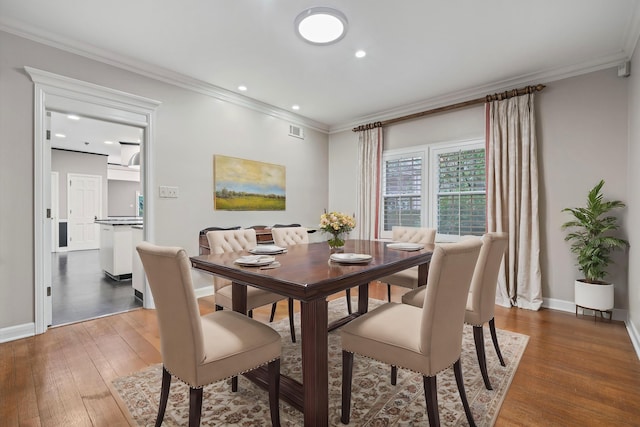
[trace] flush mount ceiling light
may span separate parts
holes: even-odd
[[[298,15],[294,22],[295,31],[302,38],[309,43],[317,45],[326,45],[338,42],[345,36],[348,22],[346,16],[338,10],[326,7],[314,7],[305,10]]]

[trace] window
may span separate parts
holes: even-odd
[[[414,148],[410,151],[400,150],[385,152],[383,156],[382,217],[381,237],[391,237],[392,227],[396,225],[409,226],[425,226],[437,228],[438,240],[455,240],[456,235],[481,235],[485,232],[486,202],[485,150],[483,141],[474,141],[436,144]]]
[[[384,160],[383,189],[382,201],[383,207],[383,230],[390,231],[393,226],[399,225],[419,227],[421,223],[422,209],[423,153],[415,153]]]
[[[486,227],[486,195],[485,150],[483,146],[480,147],[474,145],[465,147],[452,147],[436,148],[432,150],[432,180],[434,184],[432,209],[438,234],[446,236],[477,235],[484,234]]]

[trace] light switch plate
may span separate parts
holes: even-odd
[[[159,197],[162,198],[178,198],[179,192],[179,191],[178,187],[172,186],[160,186],[159,189]]]

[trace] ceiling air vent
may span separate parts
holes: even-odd
[[[302,128],[298,126],[293,125],[289,125],[289,136],[295,137],[297,138],[304,139],[304,132]]]

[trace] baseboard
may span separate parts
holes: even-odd
[[[35,323],[30,323],[8,327],[0,329],[0,343],[11,341],[35,335]]]
[[[629,336],[639,359],[640,359],[640,334],[631,320],[627,319],[625,322]]]
[[[575,314],[576,310],[575,302],[549,298],[543,298],[543,302],[542,307],[555,310],[573,313]],[[628,310],[624,309],[618,309],[614,308],[612,317],[614,321],[615,320],[626,322],[628,318]],[[578,314],[590,315],[594,315],[593,310],[578,308]]]
[[[194,291],[196,298],[200,298],[202,297],[214,295],[214,289],[212,284],[208,286],[197,288],[195,288]]]

